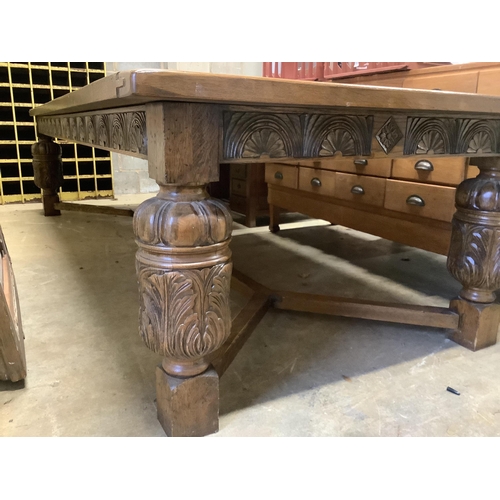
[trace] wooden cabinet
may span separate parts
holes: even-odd
[[[257,216],[265,216],[269,214],[267,199],[267,186],[265,176],[265,169],[264,164],[234,164],[229,166],[229,205],[231,210],[245,215],[244,224],[249,227],[255,227]]]
[[[440,74],[427,74],[410,76],[405,79],[403,84],[403,88],[411,88],[429,90],[436,90],[460,92],[471,93],[476,93],[478,78],[478,70],[471,70],[469,71],[462,71],[458,73],[450,72],[444,72]]]
[[[415,158],[411,160],[390,160],[386,171],[392,174],[386,177],[371,175],[344,173],[345,160],[329,161],[326,169],[322,161],[314,163],[314,167],[297,164],[266,164],[266,176],[269,202],[272,208],[270,227],[278,228],[278,208],[301,213],[366,232],[409,245],[444,254],[448,251],[451,229],[451,221],[455,208],[454,202],[456,186],[466,176],[466,165],[464,159],[438,159],[435,170],[424,172],[425,179],[419,178],[423,175],[414,169],[415,163],[421,160]],[[447,181],[448,185],[432,183],[434,171],[438,180]],[[447,176],[443,172],[448,168],[454,174]]]

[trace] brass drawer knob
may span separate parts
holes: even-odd
[[[421,160],[417,162],[416,162],[414,166],[415,170],[428,171],[433,171],[434,169],[433,165],[430,161],[426,160]]]
[[[351,193],[354,194],[362,195],[366,193],[365,192],[362,186],[358,185],[356,185],[351,188]]]
[[[283,180],[283,176],[282,172],[277,171],[276,173],[275,171],[274,178],[279,180]]]
[[[412,195],[407,198],[406,203],[409,205],[417,206],[421,207],[425,206],[425,202],[420,196],[416,195]]]
[[[314,187],[321,187],[322,184],[320,179],[315,177],[316,178],[311,179],[311,185]]]
[[[365,159],[356,159],[358,160],[354,160],[354,164],[358,166],[366,166],[368,163],[369,162]]]

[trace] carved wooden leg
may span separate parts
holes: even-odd
[[[231,323],[229,297],[232,265],[229,246],[232,221],[230,213],[221,201],[209,198],[203,187],[161,186],[159,194],[141,204],[134,214],[134,230],[139,248],[136,257],[140,297],[140,333],[147,346],[165,357],[157,372],[157,399],[158,417],[166,433],[171,436],[201,436],[218,431],[218,376],[210,366],[211,356],[229,336]]]
[[[33,159],[34,179],[36,186],[42,189],[42,199],[45,216],[51,216],[60,215],[60,211],[54,208],[54,204],[59,202],[58,190],[62,184],[63,180],[63,175],[61,153],[61,147],[51,138],[43,135],[39,135],[39,141],[31,147]]]
[[[500,160],[496,158],[481,158],[476,160],[481,172],[476,178],[466,180],[458,186],[456,196],[456,212],[453,218],[451,243],[448,258],[448,270],[463,286],[458,298],[451,301],[450,308],[460,314],[459,327],[450,338],[473,351],[495,344],[500,322],[500,305],[493,303],[496,297],[494,291],[500,288]]]

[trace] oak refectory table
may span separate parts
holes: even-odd
[[[164,358],[157,370],[157,415],[168,436],[201,436],[218,431],[219,379],[269,307],[348,316],[448,328],[454,341],[474,350],[495,344],[500,320],[500,306],[494,303],[496,290],[500,288],[500,98],[481,95],[260,78],[148,70],[115,73],[30,111],[36,120],[39,141],[32,146],[35,181],[42,190],[44,214],[50,216],[61,214],[58,192],[62,182],[61,150],[55,138],[147,159],[150,176],[161,186],[158,194],[135,209],[133,224],[137,245],[136,266],[140,293],[139,330],[146,345]],[[230,244],[232,217],[223,202],[209,197],[204,186],[218,179],[220,163],[254,163],[322,159],[338,154],[363,158],[418,156],[422,152],[429,156],[468,156],[481,173],[458,186],[447,269],[463,286],[459,296],[451,301],[449,308],[393,304],[270,290],[232,270]],[[229,302],[230,284],[250,295],[247,306],[231,321]]]

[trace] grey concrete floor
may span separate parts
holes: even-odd
[[[210,437],[247,436],[500,436],[500,344],[474,353],[448,340],[445,330],[274,310],[267,314],[221,380],[220,431]],[[130,218],[66,212],[60,217],[44,218],[39,204],[0,206],[0,220],[12,258],[18,287],[26,340],[28,375],[25,383],[0,382],[0,436],[165,436],[156,418],[154,371],[161,358],[145,348],[138,334],[138,309],[134,259],[135,247]],[[269,287],[397,302],[446,306],[460,287],[446,271],[445,258],[341,227],[291,216],[275,236],[264,227],[249,229],[235,222],[232,245],[235,267]],[[245,304],[245,298],[232,292],[233,315]],[[146,197],[121,197],[115,204],[137,203]],[[447,385],[459,390],[460,397],[446,391]]]

